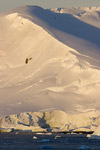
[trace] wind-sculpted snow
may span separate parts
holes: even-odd
[[[43,110],[50,109],[57,109],[64,110],[63,115],[66,116],[66,113],[70,114],[70,113],[74,114],[98,110],[100,109],[100,46],[99,38],[100,39],[99,19],[99,15],[95,16],[96,21],[95,25],[91,23],[93,15],[100,13],[99,8],[93,10],[88,12],[86,9],[80,8],[82,9],[77,8],[77,10],[81,15],[76,13],[76,8],[66,9],[66,13],[62,13],[54,12],[54,10],[45,10],[39,7],[33,6],[25,6],[27,7],[18,8],[11,11],[7,13],[0,15],[0,118],[12,114],[16,114],[25,112],[30,112]],[[89,23],[85,20],[88,16],[88,13],[91,20]],[[23,127],[26,123],[22,121],[20,124]],[[24,114],[26,118],[31,117],[26,113]],[[69,123],[68,126],[64,123],[64,128],[68,129]],[[14,115],[14,119],[18,121],[18,117]],[[48,122],[49,126],[52,126],[52,122],[50,125],[49,118]],[[18,122],[13,122],[19,126]],[[38,119],[37,115],[35,119]],[[85,128],[86,126],[89,124],[85,124]],[[82,128],[81,124],[79,127]],[[12,123],[14,120],[10,122]],[[74,127],[70,127],[71,129]]]
[[[68,8],[68,12],[66,13],[55,13],[54,11],[46,10],[43,9],[39,7],[33,7],[29,6],[31,7],[26,7],[26,11],[28,14],[29,15],[24,15],[26,14],[22,13],[22,10],[19,10],[19,12],[21,11],[22,16],[26,17],[26,18],[30,19],[37,24],[41,26],[60,41],[69,46],[86,55],[87,53],[89,56],[93,56],[95,57],[94,53],[97,53],[96,58],[99,50],[99,54],[100,56],[100,52],[99,48],[100,44],[99,40],[100,36],[100,30],[96,25],[92,25],[95,24],[92,22],[97,22],[95,23],[99,25],[100,20],[99,19],[99,15],[96,16],[94,20],[94,14],[97,12],[99,14],[98,8],[96,12],[96,7],[92,12],[93,14],[90,13],[88,16],[88,10],[85,18],[81,19],[74,15],[75,12],[71,13]],[[82,9],[81,8],[79,14],[81,14],[82,13]],[[91,19],[90,23],[89,24],[90,17]],[[84,20],[87,18],[88,21]],[[73,8],[72,10],[74,10]],[[92,15],[92,19],[91,17]],[[74,42],[71,42],[72,41]]]
[[[75,17],[80,20],[96,27],[100,28],[100,23],[99,25],[100,19],[100,7],[77,7],[75,8],[59,8],[51,9],[51,11],[58,13],[69,14],[73,15]]]

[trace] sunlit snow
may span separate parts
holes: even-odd
[[[19,114],[27,120],[27,116],[25,112],[39,112],[39,116],[44,114],[40,111],[48,109],[50,113],[52,109],[55,110],[61,110],[56,117],[54,112],[53,114],[56,120],[57,118],[57,122],[58,123],[54,124],[55,120],[47,119],[50,129],[55,130],[93,130],[94,132],[93,126],[99,126],[99,122],[92,124],[93,120],[90,114],[96,114],[92,116],[97,120],[99,116],[100,104],[100,39],[100,16],[99,18],[100,11],[100,7],[84,8],[63,8],[48,10],[46,10],[36,6],[24,6],[26,7],[17,8],[13,10],[6,13],[0,15],[0,117],[4,119],[5,116],[13,115],[14,123],[10,122],[12,127],[17,126],[16,128],[27,128],[22,121],[20,125],[14,114]],[[36,125],[32,127],[32,130],[40,131],[48,130],[41,127],[41,126],[35,121]],[[3,127],[8,127],[9,123],[5,121]],[[35,119],[37,120],[38,118],[36,114]]]

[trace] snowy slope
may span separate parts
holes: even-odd
[[[99,8],[92,9],[92,11],[87,11],[89,10],[85,8],[75,8],[69,9],[64,12],[54,12],[58,9],[50,10],[45,10],[39,7],[33,6],[25,6],[27,7],[18,8],[4,14],[1,14],[0,19],[0,117],[3,117],[7,115],[20,113],[25,112],[37,111],[49,109],[57,109],[62,110],[68,113],[80,113],[91,111],[99,110],[100,108],[100,52],[100,42],[99,15],[95,16],[96,9],[99,14],[100,10]],[[86,19],[83,15],[82,11],[86,11]],[[97,24],[94,24],[94,15]],[[80,15],[76,13],[76,9],[79,11]],[[89,22],[88,17],[91,18]]]
[[[75,7],[77,8],[74,7],[72,8],[60,8],[50,9],[54,12],[58,13],[62,14],[60,13],[65,14],[70,14],[77,18],[78,19],[84,22],[94,26],[100,28],[100,7]]]

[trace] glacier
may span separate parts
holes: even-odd
[[[96,132],[100,125],[100,111],[95,111],[83,113],[73,114],[65,113],[64,111],[58,110],[48,110],[50,111],[32,112],[26,112],[13,115],[10,115],[5,117],[0,120],[0,128],[4,130],[5,128],[7,132],[8,131],[23,131],[40,132],[64,132],[77,133],[81,132],[84,133],[89,133]]]
[[[46,9],[36,6],[26,6],[24,7],[20,7],[1,14],[0,17],[0,108],[1,128],[6,128],[10,126],[10,128],[32,128],[32,130],[47,130],[47,129],[38,124],[40,118],[40,124],[44,124],[44,126],[48,127],[52,130],[79,130],[94,131],[96,127],[99,127],[99,121],[95,122],[99,119],[100,101],[100,39],[100,7],[89,7],[64,8]],[[33,123],[29,120],[30,114],[33,119]],[[43,120],[43,113],[45,118],[48,113],[49,118],[48,117]],[[56,112],[57,124],[55,120],[55,112]],[[17,117],[21,115],[21,120]],[[49,119],[52,118],[52,112],[54,119]],[[35,119],[38,120],[34,123]],[[32,123],[30,126],[29,121]],[[41,117],[39,118],[38,113]],[[65,117],[63,122],[63,118]]]

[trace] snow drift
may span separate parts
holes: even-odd
[[[78,8],[64,9],[60,8],[58,9],[46,10],[36,6],[27,6],[25,7],[17,8],[13,10],[0,15],[0,117],[7,116],[11,114],[16,114],[26,112],[42,111],[46,112],[47,110],[56,109],[62,110],[70,115],[76,113],[84,113],[99,111],[100,107],[100,40],[100,8]]]

